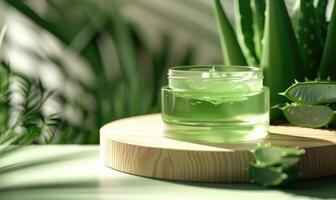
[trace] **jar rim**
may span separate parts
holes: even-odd
[[[249,66],[227,65],[186,65],[182,66],[177,66],[169,68],[168,73],[168,79],[206,79],[217,80],[215,79],[224,80],[248,80],[263,79],[263,72],[262,68],[260,68]]]

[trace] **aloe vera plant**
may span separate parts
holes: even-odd
[[[331,19],[328,26],[326,18],[326,11],[328,0],[297,0],[293,10],[293,15],[289,16],[284,0],[234,0],[235,5],[236,27],[236,37],[232,36],[232,28],[225,15],[224,11],[220,4],[219,0],[215,0],[215,7],[217,24],[220,24],[219,34],[222,41],[226,41],[225,45],[221,44],[224,56],[224,60],[230,60],[224,63],[239,65],[243,62],[236,62],[234,58],[238,55],[243,55],[247,64],[264,68],[265,84],[270,87],[271,95],[271,105],[275,105],[285,103],[286,99],[278,95],[289,87],[294,80],[302,81],[306,78],[312,80],[318,78],[322,80],[329,78],[336,79],[336,63],[334,54],[336,37],[336,6],[334,6]],[[276,110],[271,110],[271,122],[284,117]],[[237,50],[237,45],[236,38],[238,38],[239,44],[241,51]],[[230,52],[240,52],[233,55]],[[225,32],[225,30],[230,30],[230,32]]]

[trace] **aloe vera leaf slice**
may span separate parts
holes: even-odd
[[[254,156],[258,164],[260,164],[264,166],[270,166],[279,163],[283,157],[283,155],[280,150],[269,146],[265,146],[267,147],[261,147],[257,148],[254,152]]]
[[[282,108],[284,115],[289,122],[294,125],[305,127],[313,128],[317,128],[324,127],[331,123],[334,117],[334,111],[330,108],[328,106],[322,105],[315,105],[295,104],[290,104]]]
[[[324,81],[326,82],[318,81],[319,82],[313,81],[315,82],[300,82],[296,83],[290,87],[283,93],[280,93],[290,100],[297,103],[310,104],[324,104],[336,102],[336,82]]]
[[[286,156],[286,158],[294,158],[299,156],[303,154],[304,150],[299,149],[282,147],[266,146],[260,146],[254,150],[254,156],[258,164],[260,164],[264,166],[279,165],[289,166],[291,162],[292,163],[295,164],[293,160],[284,160]]]

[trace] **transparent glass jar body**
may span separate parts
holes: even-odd
[[[267,135],[267,131],[269,124],[269,89],[263,85],[263,74],[262,69],[253,67],[235,66],[182,66],[170,68],[168,74],[168,78],[169,82],[168,86],[162,88],[162,118],[165,124],[165,136],[176,139],[205,143],[237,142],[255,140],[263,138]]]

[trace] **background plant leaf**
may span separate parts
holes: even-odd
[[[316,20],[316,30],[318,34],[318,37],[321,38],[320,42],[321,42],[320,46],[322,47],[322,51],[325,43],[326,36],[328,23],[327,24],[326,13],[328,4],[328,0],[316,0],[314,1]]]
[[[218,30],[221,43],[222,51],[225,65],[246,65],[246,61],[242,51],[237,40],[235,32],[226,15],[220,2],[220,0],[216,0],[214,1],[215,5],[215,14]]]
[[[37,30],[44,30],[53,37],[57,38],[67,52],[72,53],[87,65],[92,81],[88,82],[71,72],[70,68],[86,67],[69,65],[67,58],[49,51],[38,53],[28,48],[20,48],[27,54],[37,60],[46,63],[51,64],[59,69],[66,85],[57,91],[56,99],[60,107],[61,127],[62,131],[53,137],[52,143],[76,143],[93,144],[99,142],[98,130],[105,123],[122,118],[135,115],[156,112],[160,111],[159,91],[162,85],[166,84],[165,73],[168,66],[184,64],[193,64],[195,57],[195,53],[192,46],[180,51],[180,56],[172,56],[174,52],[171,47],[175,40],[166,39],[172,36],[162,36],[165,43],[157,47],[152,46],[148,41],[152,40],[143,28],[132,23],[124,16],[120,8],[125,4],[118,1],[105,1],[103,8],[100,3],[86,0],[63,1],[51,0],[43,2],[44,12],[36,8],[35,2],[12,0],[6,0],[6,3],[28,18],[34,24],[39,26]],[[202,27],[180,21],[175,22],[180,25],[194,31],[203,28],[198,34],[203,35],[209,35],[207,30]],[[138,6],[153,13],[164,14],[147,3],[135,2]],[[76,89],[76,97],[72,97],[65,89],[69,85]],[[69,111],[76,112],[77,123],[67,115]],[[216,40],[212,36],[211,42]]]
[[[336,80],[336,58],[335,54],[336,38],[336,5],[335,3],[332,11],[331,18],[329,22],[327,34],[324,47],[321,64],[319,74],[319,78],[323,80],[330,78],[333,80]]]
[[[317,24],[317,22],[314,4],[314,0],[297,0],[294,9],[292,19],[295,32],[298,39],[301,55],[303,62],[305,66],[305,77],[311,79],[315,79],[318,71],[319,70],[319,66],[321,59],[323,48],[322,44],[323,38],[321,38],[320,30]]]
[[[285,102],[285,99],[277,94],[283,91],[289,87],[294,79],[303,80],[304,72],[304,66],[301,59],[298,44],[291,23],[284,1],[279,1],[267,0],[266,18],[264,36],[264,44],[262,54],[261,65],[264,69],[265,79],[265,85],[269,86],[271,90],[270,95],[271,105],[281,104]],[[275,120],[281,118],[281,114],[273,109],[271,112],[271,120]]]
[[[253,24],[252,24],[254,31],[254,42],[257,56],[259,59],[260,61],[262,49],[262,44],[264,32],[265,16],[266,5],[265,0],[252,0],[251,3],[252,12],[253,16]]]
[[[252,10],[251,5],[251,1],[249,0],[236,0],[234,1],[235,5],[236,30],[238,39],[238,40],[245,57],[248,64],[252,66],[257,66],[259,63],[259,59],[257,56],[255,48],[254,40],[254,36],[253,23],[254,25]]]

